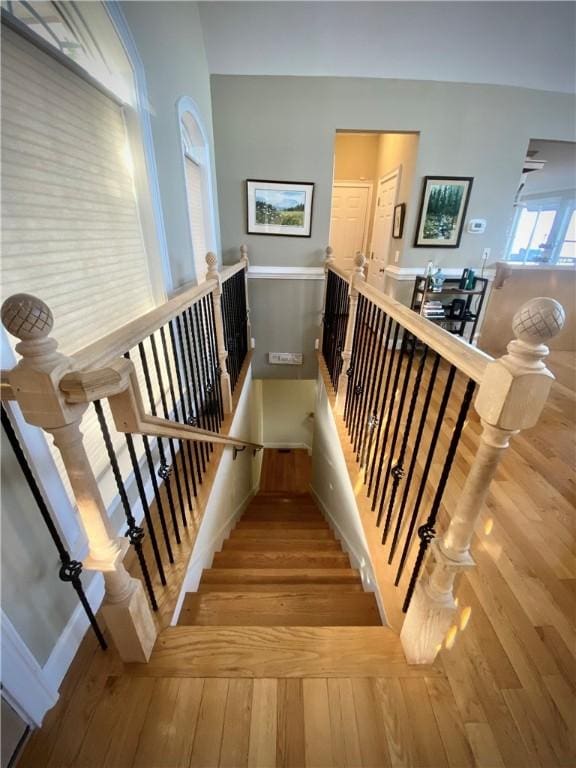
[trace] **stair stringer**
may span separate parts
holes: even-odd
[[[313,442],[313,465],[312,480],[309,490],[324,516],[350,558],[353,566],[359,570],[365,591],[374,592],[383,626],[390,626],[367,539],[365,535],[356,499],[355,490],[351,482],[339,436],[322,375],[319,374],[318,380]],[[349,523],[348,532],[344,529],[343,520]]]

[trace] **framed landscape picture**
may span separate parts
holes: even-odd
[[[314,189],[314,183],[268,181],[260,180],[247,180],[247,233],[252,234],[277,235],[299,237],[311,237],[312,206]]]
[[[455,248],[459,247],[465,217],[473,181],[473,177],[449,177],[425,176],[422,197],[417,226],[414,247],[428,247]]]
[[[402,237],[403,233],[406,205],[402,203],[395,206],[394,210],[393,225],[393,230],[392,237],[397,239]]]

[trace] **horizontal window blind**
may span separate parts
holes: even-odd
[[[191,230],[197,278],[198,282],[204,281],[206,274],[206,263],[205,259],[207,251],[205,228],[205,214],[203,197],[204,193],[203,173],[202,166],[185,156],[187,189],[189,208],[189,218]]]
[[[53,333],[63,352],[69,354],[154,307],[154,301],[147,256],[141,230],[130,165],[128,143],[122,108],[72,71],[3,25],[2,30],[2,266],[2,299],[18,291],[36,294],[50,306],[56,319]],[[83,422],[86,447],[108,505],[116,491],[110,477],[109,468],[92,407]],[[123,440],[116,438],[122,462],[126,461]],[[64,476],[58,453],[54,458]]]

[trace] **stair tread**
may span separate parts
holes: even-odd
[[[212,568],[204,570],[202,577],[202,583],[212,583],[221,582],[232,583],[236,582],[253,583],[267,582],[296,584],[301,583],[360,583],[360,578],[357,570],[350,568],[319,568],[315,569],[301,568],[283,568],[279,569],[269,568]]]
[[[223,551],[279,551],[316,552],[325,551],[342,552],[341,545],[336,540],[280,539],[268,540],[264,538],[253,538],[233,539],[229,538],[223,542]]]
[[[333,593],[323,594],[296,593],[291,594],[282,591],[274,593],[267,592],[259,593],[228,592],[220,593],[188,593],[185,597],[183,606],[178,622],[181,625],[302,626],[379,626],[381,622],[374,594],[365,592],[344,594]]]
[[[237,525],[246,530],[250,528],[255,529],[277,530],[298,528],[299,529],[317,529],[331,531],[325,520],[321,519],[315,520],[305,520],[291,521],[272,519],[273,520],[251,519],[242,518],[241,522]]]
[[[300,510],[287,510],[270,508],[272,509],[250,509],[245,512],[242,519],[245,521],[267,521],[265,520],[280,522],[318,522],[325,523],[326,521],[316,509],[309,512]]]
[[[361,677],[438,677],[444,675],[440,661],[432,665],[407,665],[398,636],[387,627],[231,627],[177,626],[167,628],[161,632],[149,662],[145,664],[127,664],[124,668],[128,674],[144,677],[242,677],[246,678]]]
[[[329,592],[363,592],[362,582],[333,582],[297,583],[272,581],[268,583],[260,581],[255,583],[237,581],[227,582],[200,582],[197,593],[218,592],[282,592],[286,594],[299,594],[306,593],[311,594]]]
[[[228,550],[214,554],[213,567],[266,568],[308,568],[312,569],[319,568],[350,568],[349,557],[341,551],[333,552],[278,552],[270,551],[254,552],[238,550],[239,551]]]
[[[254,527],[251,526],[245,527],[240,522],[230,535],[230,540],[235,540],[267,537],[265,538],[270,541],[275,540],[306,539],[304,540],[334,540],[334,535],[328,527],[324,528],[301,528],[292,526],[277,528],[265,528],[264,526]]]

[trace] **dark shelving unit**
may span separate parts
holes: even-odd
[[[474,336],[485,298],[488,282],[487,278],[476,277],[475,287],[471,290],[459,288],[460,278],[446,278],[441,291],[433,291],[430,278],[425,276],[417,276],[415,282],[411,304],[411,308],[422,316],[454,334],[462,337],[471,342]],[[422,311],[426,301],[440,301],[445,311],[445,317],[426,317]],[[462,317],[451,317],[452,300],[457,298],[461,299],[465,302]]]

